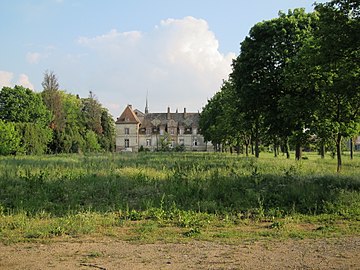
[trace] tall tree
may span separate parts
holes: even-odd
[[[44,74],[44,78],[42,84],[44,92],[45,91],[55,91],[59,90],[59,85],[58,80],[54,72],[52,71],[48,71],[47,69]]]
[[[26,154],[40,154],[45,153],[47,149],[47,145],[51,139],[51,131],[48,127],[51,118],[51,114],[42,101],[40,94],[35,93],[29,89],[19,86],[15,86],[14,88],[4,87],[0,92],[0,119],[9,122],[15,122],[15,128],[21,136],[21,147]]]
[[[102,131],[103,131],[101,136],[100,137],[100,143],[102,147],[105,151],[108,151],[113,152],[115,149],[115,124],[114,120],[112,116],[108,111],[107,109],[103,108],[102,107],[101,121]]]
[[[287,138],[292,134],[292,127],[287,116],[281,112],[280,100],[287,91],[285,83],[285,70],[290,60],[297,52],[302,45],[303,40],[311,33],[312,21],[311,15],[305,13],[304,9],[296,9],[286,14],[280,13],[279,18],[259,23],[252,27],[248,37],[242,42],[240,54],[233,64],[233,71],[231,75],[238,93],[240,102],[239,106],[244,114],[244,118],[252,134],[255,144],[255,156],[259,157],[259,141],[271,137],[275,145],[282,139],[287,145]],[[301,132],[303,127],[297,127]],[[265,131],[268,136],[264,137]]]
[[[311,53],[316,60],[317,73],[319,77],[316,83],[320,90],[320,99],[318,111],[319,122],[329,126],[336,144],[337,160],[337,171],[339,172],[342,166],[341,149],[342,139],[345,137],[350,137],[359,132],[360,96],[360,2],[357,0],[336,0],[322,4],[317,4],[315,8],[319,15],[319,29],[314,33],[315,41],[315,45]]]
[[[10,122],[23,122],[38,123],[43,126],[47,126],[50,121],[51,114],[44,104],[42,100],[40,95],[27,88],[20,86],[16,86],[13,88],[7,87],[3,87],[0,93],[0,119]]]
[[[60,132],[64,129],[65,125],[65,120],[62,101],[61,96],[59,89],[59,85],[57,77],[53,71],[46,71],[44,74],[44,78],[42,84],[43,88],[42,97],[48,109],[52,112],[53,118],[50,125],[52,129],[56,132]]]
[[[91,130],[95,132],[98,135],[102,134],[103,130],[101,123],[102,110],[102,106],[101,105],[92,91],[89,92],[89,97],[84,99],[82,99],[83,107],[82,111],[84,116],[85,122],[86,127]]]

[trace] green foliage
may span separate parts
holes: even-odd
[[[85,138],[86,151],[91,152],[98,152],[101,148],[101,147],[98,141],[98,138],[94,131],[90,130],[89,129],[86,133]]]
[[[7,87],[3,87],[0,93],[0,119],[10,122],[22,122],[37,123],[45,127],[49,122],[51,116],[49,112],[42,101],[41,96],[29,89],[25,88],[21,86],[16,86],[13,88]]]
[[[101,120],[101,124],[103,132],[102,133],[99,138],[100,144],[105,151],[109,151],[111,152],[115,151],[115,123],[111,114],[109,113],[107,109],[102,108]]]
[[[103,128],[101,124],[102,113],[102,109],[101,105],[97,100],[94,94],[90,91],[89,93],[89,97],[84,99],[82,99],[82,111],[84,118],[84,123],[88,129],[93,131],[97,134],[102,134],[103,130]]]
[[[312,140],[318,144],[323,157],[325,148],[336,148],[339,172],[341,167],[341,145],[344,137],[352,137],[359,134],[360,122],[359,56],[360,8],[358,0],[335,0],[321,4],[316,4],[316,12],[307,15],[303,9],[290,10],[287,14],[280,12],[278,18],[258,23],[250,29],[249,34],[241,44],[240,55],[233,61],[231,77],[208,102],[201,115],[200,126],[206,140],[210,140],[216,145],[221,145],[223,149],[230,145],[239,148],[244,144],[248,150],[249,145],[254,146],[255,156],[259,158],[260,143],[266,146],[271,145],[276,157],[279,148],[289,156],[289,144],[296,149],[296,159],[301,160],[302,150]]]
[[[9,143],[16,143],[12,147],[11,153],[19,152],[23,152],[27,154],[44,154],[47,150],[47,146],[51,139],[51,131],[48,127],[50,120],[51,113],[47,109],[42,100],[40,95],[35,93],[29,89],[24,88],[20,86],[15,86],[14,88],[4,87],[0,93],[0,118],[7,122],[14,122],[16,131],[11,139],[9,136]],[[17,145],[19,140],[21,141],[18,147],[14,146]],[[12,124],[8,123],[9,128]],[[14,140],[19,135],[20,137]]]
[[[0,155],[4,155],[15,154],[18,150],[19,152],[21,138],[19,133],[16,131],[14,123],[10,122],[7,123],[0,119]]]
[[[21,86],[9,87],[3,87],[0,93],[0,116],[2,133],[0,138],[1,142],[1,155],[20,153],[31,155],[38,155],[46,153],[74,153],[106,151],[115,151],[115,126],[114,121],[109,113],[96,99],[94,95],[90,92],[89,98],[81,99],[77,96],[59,90],[59,86],[55,73],[46,71],[44,75],[44,79],[43,83],[44,91],[40,94],[34,92]],[[15,133],[11,131],[15,129]]]
[[[16,123],[16,129],[19,134],[21,134],[21,144],[22,152],[29,155],[39,155],[47,153],[48,144],[52,138],[52,133],[51,128],[43,127],[39,124],[33,123]]]

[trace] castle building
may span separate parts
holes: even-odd
[[[149,113],[147,101],[144,113],[138,110],[133,110],[132,106],[128,105],[115,123],[116,125],[116,151],[127,151],[136,152],[140,149],[147,149],[151,151],[161,150],[165,147],[169,149],[180,147],[187,151],[206,151],[211,149],[211,144],[205,142],[203,137],[200,133],[199,126],[199,113],[188,113],[185,108],[182,113],[177,112],[171,113],[169,107],[165,113]]]

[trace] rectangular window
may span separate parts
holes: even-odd
[[[174,135],[174,128],[171,128],[170,130],[170,134],[173,135]]]
[[[125,148],[129,148],[130,144],[129,139],[125,139]]]
[[[128,135],[129,133],[129,128],[125,128],[124,132],[126,132],[124,133]]]
[[[146,142],[146,146],[151,146],[151,139],[147,139]]]
[[[197,139],[194,139],[193,144],[193,146],[197,146],[198,144],[198,143]]]
[[[184,139],[179,139],[179,143],[180,145],[184,145]]]

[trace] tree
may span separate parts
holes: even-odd
[[[27,154],[41,154],[45,153],[47,149],[47,145],[51,139],[51,132],[48,126],[51,118],[51,114],[47,109],[42,100],[40,95],[32,91],[21,86],[15,86],[14,88],[4,87],[0,93],[0,118],[7,122],[13,122],[16,131],[20,136],[20,145],[23,151]]]
[[[0,155],[5,155],[14,154],[19,151],[20,145],[20,141],[21,137],[20,136],[15,129],[15,124],[11,122],[6,122],[0,119]]]
[[[239,109],[243,113],[246,124],[251,132],[255,145],[255,156],[259,157],[259,146],[260,140],[274,140],[275,150],[277,145],[281,139],[287,146],[287,139],[292,133],[292,127],[288,117],[282,111],[279,102],[287,91],[285,83],[285,70],[290,60],[297,52],[302,45],[304,38],[310,35],[312,19],[311,15],[305,13],[303,9],[296,9],[286,14],[280,13],[279,18],[259,23],[252,27],[249,34],[241,44],[241,52],[237,59],[233,62],[233,71],[230,76],[234,83],[239,99]],[[297,128],[301,130],[302,126]]]
[[[315,9],[319,14],[319,27],[314,34],[314,41],[315,45],[310,56],[315,58],[318,78],[315,85],[320,89],[319,98],[320,100],[317,114],[320,123],[328,125],[328,130],[332,131],[330,135],[335,139],[337,158],[338,162],[336,171],[340,172],[342,164],[341,153],[341,145],[343,137],[350,137],[359,132],[360,94],[360,3],[356,0],[337,0],[322,4],[317,4]]]
[[[86,132],[84,117],[82,113],[82,101],[78,96],[62,92],[61,91],[62,96],[63,104],[64,115],[66,119],[66,123],[64,133],[65,133],[64,138],[65,142],[64,143],[64,147],[63,151],[67,152],[76,153],[80,152],[85,151],[86,146],[85,145],[85,139],[84,139]]]
[[[204,137],[205,141],[211,141],[217,151],[220,150],[220,146],[224,146],[228,142],[229,136],[229,130],[230,126],[228,124],[231,118],[227,117],[225,113],[225,107],[231,105],[226,102],[227,89],[231,88],[230,87],[230,83],[225,81],[220,91],[215,94],[214,97],[209,100],[207,104],[203,109],[200,115],[200,119],[199,126]]]
[[[87,152],[98,152],[101,148],[101,146],[99,145],[97,136],[95,132],[91,130],[88,130],[85,135],[86,149]]]
[[[45,127],[49,124],[51,118],[51,114],[44,104],[42,100],[40,95],[27,88],[20,86],[16,86],[13,88],[7,87],[3,87],[0,93],[0,119],[10,122],[22,122],[37,123]]]
[[[96,97],[91,90],[89,93],[89,97],[84,99],[82,99],[82,107],[83,105],[82,111],[84,116],[85,124],[87,128],[93,131],[98,135],[102,134],[103,130],[101,123],[102,110],[102,106],[101,105],[96,98]]]
[[[59,85],[58,80],[54,72],[52,71],[48,71],[47,69],[44,74],[44,78],[42,84],[43,90],[46,91],[58,91],[59,89]]]
[[[115,124],[114,120],[112,116],[108,111],[107,109],[103,108],[102,107],[101,121],[102,133],[99,139],[100,143],[100,144],[105,151],[109,151],[113,152],[115,149]]]
[[[22,152],[28,155],[39,155],[47,153],[48,145],[52,138],[52,133],[51,129],[44,127],[37,123],[16,123],[16,129],[19,134],[21,134],[21,144]]]
[[[53,71],[46,71],[44,74],[44,78],[42,84],[43,88],[42,97],[44,102],[47,107],[51,112],[53,117],[50,126],[55,131],[62,131],[65,126],[65,120],[62,103],[61,94],[59,90],[59,85],[58,80],[56,76]]]

